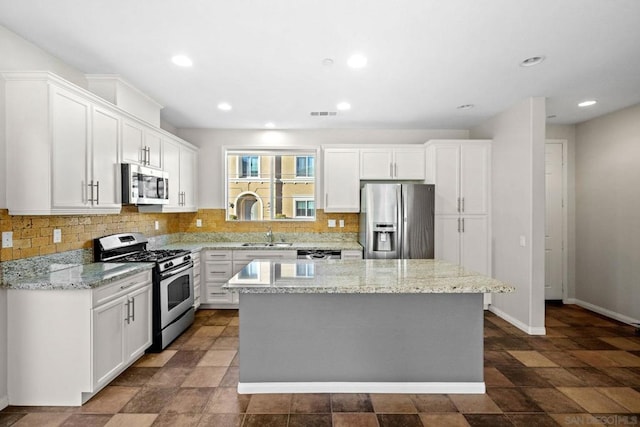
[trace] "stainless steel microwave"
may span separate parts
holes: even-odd
[[[161,204],[167,204],[169,200],[168,189],[168,173],[134,164],[122,164],[122,204],[144,205]]]

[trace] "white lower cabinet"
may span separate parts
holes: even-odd
[[[201,303],[201,260],[201,255],[199,250],[192,252],[192,257],[194,264],[193,268],[194,296],[194,309],[197,310]]]
[[[201,308],[237,308],[239,300],[237,292],[228,291],[223,287],[231,277],[237,273],[254,259],[296,259],[297,255],[297,251],[293,250],[208,250],[203,252],[202,257],[202,274],[206,285],[202,288],[201,303]]]
[[[8,290],[8,384],[9,404],[33,406],[77,406],[81,405],[137,360],[152,343],[152,319],[151,314],[152,294],[151,269],[94,289],[64,290]]]

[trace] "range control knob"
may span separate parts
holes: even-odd
[[[183,259],[184,261],[188,261],[191,260],[191,255],[186,255]]]
[[[169,262],[165,263],[164,267],[167,268],[169,268],[173,266],[173,263],[172,262]]]

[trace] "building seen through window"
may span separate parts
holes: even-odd
[[[245,221],[286,220],[315,220],[315,152],[287,151],[261,151],[257,152],[226,150],[226,177],[227,219]]]

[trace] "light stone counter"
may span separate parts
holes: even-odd
[[[275,242],[270,246],[262,242],[252,242],[249,246],[242,242],[212,242],[178,242],[167,245],[160,246],[159,249],[184,249],[193,251],[202,250],[296,250],[300,249],[311,250],[317,249],[324,250],[362,250],[362,246],[358,243],[353,241],[317,242],[288,242],[292,244],[283,245],[281,242]]]
[[[225,288],[245,293],[294,293],[361,294],[406,294],[429,293],[507,293],[515,291],[513,287],[489,277],[465,270],[461,267],[444,261],[426,259],[390,260],[366,259],[368,260],[328,260],[315,262],[306,260],[254,260],[230,280]]]
[[[5,278],[3,287],[10,289],[35,290],[71,290],[96,288],[133,275],[139,272],[152,269],[154,265],[153,263],[104,263],[98,262],[87,264],[51,264],[49,272],[30,277],[21,277]]]

